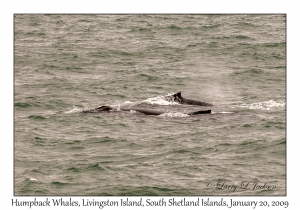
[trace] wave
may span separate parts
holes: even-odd
[[[27,118],[32,119],[38,120],[42,120],[47,119],[45,117],[38,115],[31,115]]]
[[[250,37],[243,35],[235,35],[237,36],[233,36],[233,38],[240,39],[250,39]]]
[[[138,75],[139,77],[144,79],[145,77],[147,80],[148,81],[154,81],[159,79],[159,77],[146,74],[143,73]]]
[[[209,25],[203,25],[202,28],[205,29],[211,29],[218,28],[222,25],[220,24],[213,24]]]
[[[264,70],[256,68],[251,68],[253,69],[248,69],[240,71],[236,71],[231,74],[236,75],[243,75],[247,76],[249,75],[254,76],[266,73]]]
[[[179,30],[182,29],[182,28],[174,24],[170,24],[172,25],[168,26],[168,28],[173,29]]]
[[[262,46],[265,47],[275,47],[273,48],[278,47],[285,47],[286,46],[286,42],[284,41],[282,42],[277,42],[263,43]]]
[[[15,107],[26,108],[32,106],[28,103],[16,102],[14,105]]]

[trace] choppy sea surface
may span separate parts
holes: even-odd
[[[177,195],[187,196],[216,195],[286,195],[286,15],[112,15],[42,15],[16,14],[14,20],[14,195],[98,195],[131,196],[156,195],[160,196]],[[187,116],[186,112],[209,109],[207,107],[199,107],[166,101],[164,97],[180,91],[185,98],[213,103],[211,115]],[[81,113],[102,105],[108,105],[116,108],[127,105],[165,111],[165,115],[151,116],[136,112]],[[238,186],[234,191],[231,185]]]

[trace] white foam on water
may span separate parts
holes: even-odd
[[[246,108],[254,110],[268,110],[266,111],[281,109],[285,109],[285,105],[286,105],[284,101],[281,101],[277,102],[273,100],[269,100],[269,101],[260,102],[248,104],[244,104],[236,105],[231,106],[231,108]]]
[[[121,105],[119,102],[118,104],[114,104],[110,106],[118,111],[122,110],[120,109]]]
[[[74,106],[73,109],[65,112],[67,114],[72,113],[76,113],[81,112],[84,110],[80,108]]]
[[[235,112],[222,111],[218,113],[224,114],[228,114],[233,113]]]
[[[165,113],[164,113],[160,115],[157,116],[162,117],[171,117],[169,118],[178,117],[189,117],[190,115],[179,112],[167,112]]]
[[[172,99],[172,95],[174,94],[170,93],[165,96],[158,96],[149,98],[143,101],[144,102],[149,104],[162,105],[180,105],[179,103],[175,102],[172,100],[169,101],[165,99],[169,98]]]
[[[111,107],[117,110],[117,111],[121,111],[121,106],[126,105],[126,107],[129,107],[134,106],[138,103],[135,102],[127,101],[122,104],[120,103],[119,102],[112,105],[108,105]]]

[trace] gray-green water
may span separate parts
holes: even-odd
[[[286,15],[20,15],[14,17],[14,195],[208,195],[285,195],[286,182]],[[82,114],[82,110],[94,108],[100,105],[117,106],[126,104],[171,112],[162,116],[148,116],[140,113],[122,112],[95,114]],[[212,115],[202,115],[187,117],[182,113],[206,108],[169,103],[162,97],[181,90],[183,97],[213,103]],[[234,191],[227,189],[218,189],[217,182],[229,185],[247,182],[277,186],[274,190],[261,189],[247,190],[239,188]]]

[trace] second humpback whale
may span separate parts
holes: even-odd
[[[122,111],[129,111],[133,110],[136,111],[149,115],[158,115],[166,113],[167,112],[150,109],[146,109],[142,108],[133,107],[131,108],[121,108]],[[199,111],[198,111],[186,113],[184,114],[191,115],[206,114],[210,114],[211,112],[211,110],[201,110]]]
[[[120,110],[123,111],[135,111],[148,115],[160,115],[165,113],[167,112],[151,109],[147,109],[136,107],[127,108],[121,107]],[[117,110],[109,106],[101,106],[94,109],[87,110],[81,111],[84,113],[99,113],[104,112],[117,111]],[[186,113],[184,114],[191,115],[206,114],[210,114],[211,112],[211,110],[201,110],[199,111],[198,111]]]
[[[208,103],[194,100],[190,99],[183,98],[181,95],[181,92],[179,92],[171,96],[175,97],[173,99],[173,100],[180,103],[181,104],[195,105],[200,106],[213,106],[213,105]]]

